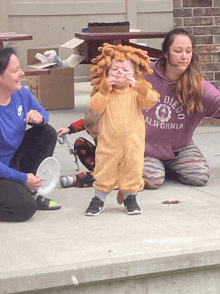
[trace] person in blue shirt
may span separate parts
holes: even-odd
[[[21,77],[25,75],[20,66],[19,60],[14,49],[10,47],[0,48],[0,221],[25,221],[32,217],[37,210],[52,210],[62,207],[55,202],[36,193],[38,189],[42,186],[42,178],[35,175],[38,167],[43,160],[47,157],[52,156],[56,144],[57,138],[56,132],[54,128],[48,124],[49,118],[48,112],[38,103],[29,90],[21,85]]]

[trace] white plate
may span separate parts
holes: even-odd
[[[56,186],[59,180],[60,176],[60,165],[58,161],[55,157],[48,157],[42,161],[37,170],[36,175],[37,176],[41,177],[43,179],[42,184],[42,186],[38,189],[38,193],[43,196],[51,192]]]

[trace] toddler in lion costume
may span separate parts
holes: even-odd
[[[137,193],[140,189],[143,167],[145,139],[145,125],[142,113],[142,108],[150,108],[155,105],[160,96],[152,87],[151,83],[147,82],[144,78],[144,74],[153,72],[149,67],[150,61],[147,52],[130,46],[123,46],[120,44],[116,46],[105,43],[97,49],[102,53],[92,60],[91,73],[93,90],[89,102],[89,107],[95,111],[101,114],[98,142],[96,150],[94,176],[96,180],[93,185],[95,189],[95,194],[86,211],[85,215],[97,215],[104,210],[104,202],[107,195],[110,192],[117,186],[120,191],[123,192],[123,200],[125,208],[128,214],[140,214],[141,210],[136,200]]]

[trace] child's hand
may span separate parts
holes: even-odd
[[[135,84],[136,82],[135,78],[132,76],[130,72],[127,72],[126,75],[126,80],[129,86],[130,84],[132,88],[135,88]]]
[[[68,128],[61,128],[57,130],[57,135],[58,137],[62,137],[62,136],[67,134],[68,132],[69,134],[70,129]]]
[[[109,87],[109,91],[112,91],[113,87],[114,84],[115,86],[116,79],[114,75],[109,75],[108,78]]]

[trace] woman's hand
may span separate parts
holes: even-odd
[[[32,110],[32,108],[27,114],[25,119],[24,120],[25,122],[30,123],[39,124],[43,123],[43,119],[44,120],[42,115],[36,110]]]
[[[42,178],[34,175],[35,174],[29,173],[28,176],[26,183],[24,184],[27,189],[31,192],[33,193],[39,189],[42,185]]]
[[[61,137],[69,133],[70,129],[67,127],[65,128],[61,128],[57,130],[57,136],[60,137]]]

